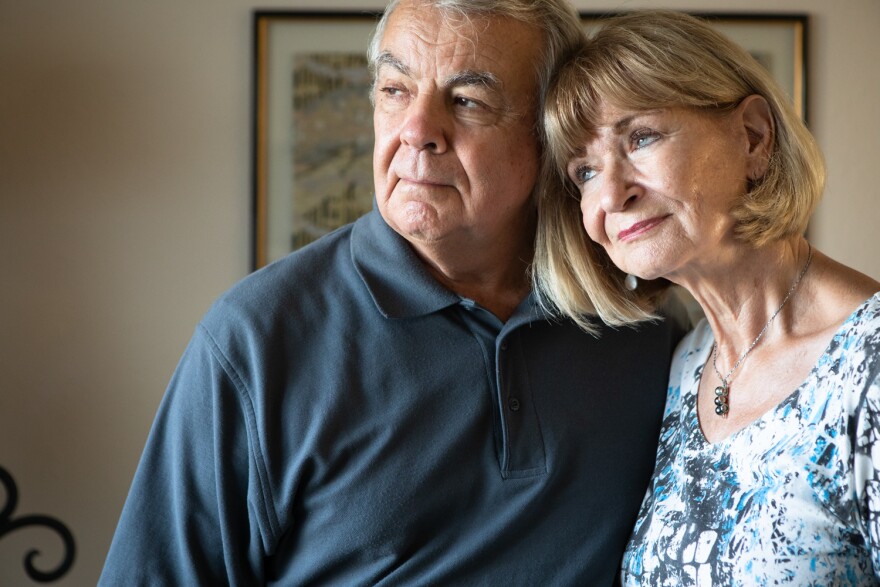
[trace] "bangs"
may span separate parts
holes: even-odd
[[[558,71],[545,104],[545,127],[550,158],[557,167],[564,169],[571,159],[583,153],[584,146],[596,135],[598,127],[602,124],[602,111],[606,105],[628,110],[648,110],[681,104],[681,98],[672,86],[647,74],[642,74],[629,63],[625,64],[611,55],[603,55],[600,47],[589,45],[585,51],[567,63]]]
[[[571,61],[558,73],[556,82],[547,98],[546,107],[545,129],[548,136],[549,152],[551,159],[560,170],[564,170],[569,160],[583,151],[584,145],[595,135],[600,111],[599,99],[594,86],[585,78],[587,74],[577,61]]]

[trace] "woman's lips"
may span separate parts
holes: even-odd
[[[637,222],[618,233],[618,240],[623,241],[630,240],[651,230],[668,218],[668,215],[664,215]]]

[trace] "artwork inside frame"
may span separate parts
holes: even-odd
[[[371,79],[366,60],[366,47],[380,15],[378,10],[366,12],[254,11],[253,184],[253,232],[252,269],[258,269],[370,211],[373,203],[372,158],[373,141],[372,108],[369,98]],[[702,14],[720,30],[748,49],[761,63],[765,64],[793,101],[797,111],[807,119],[806,15],[754,14]],[[608,14],[581,13],[586,29]]]
[[[379,13],[351,12],[257,12],[254,17],[254,164],[253,239],[252,263],[254,270],[365,214],[372,206],[372,151],[373,143],[372,110],[369,97],[371,79],[367,68],[366,47],[379,17]]]

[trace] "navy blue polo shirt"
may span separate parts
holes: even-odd
[[[432,278],[405,241],[374,212],[246,278],[219,299],[200,323],[171,381],[156,418],[108,556],[101,585],[123,585],[602,585],[611,583],[652,470],[671,353],[683,330],[667,321],[631,329],[606,329],[597,339],[568,322],[547,318],[530,295],[505,324],[474,302],[449,291]]]

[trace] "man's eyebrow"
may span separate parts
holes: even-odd
[[[448,87],[471,86],[482,86],[488,89],[497,89],[501,84],[500,80],[493,73],[469,70],[466,70],[456,73],[446,79],[445,83]]]
[[[489,89],[497,89],[500,85],[500,81],[496,75],[490,72],[467,70],[457,72],[445,80],[445,85],[449,87],[472,86],[482,86]],[[411,76],[411,70],[405,63],[388,51],[383,51],[379,55],[376,61],[376,70],[384,66],[390,67],[405,76]]]
[[[388,66],[396,70],[400,73],[407,76],[411,75],[409,67],[396,57],[387,51],[383,51],[379,55],[376,61],[376,71],[384,66]]]

